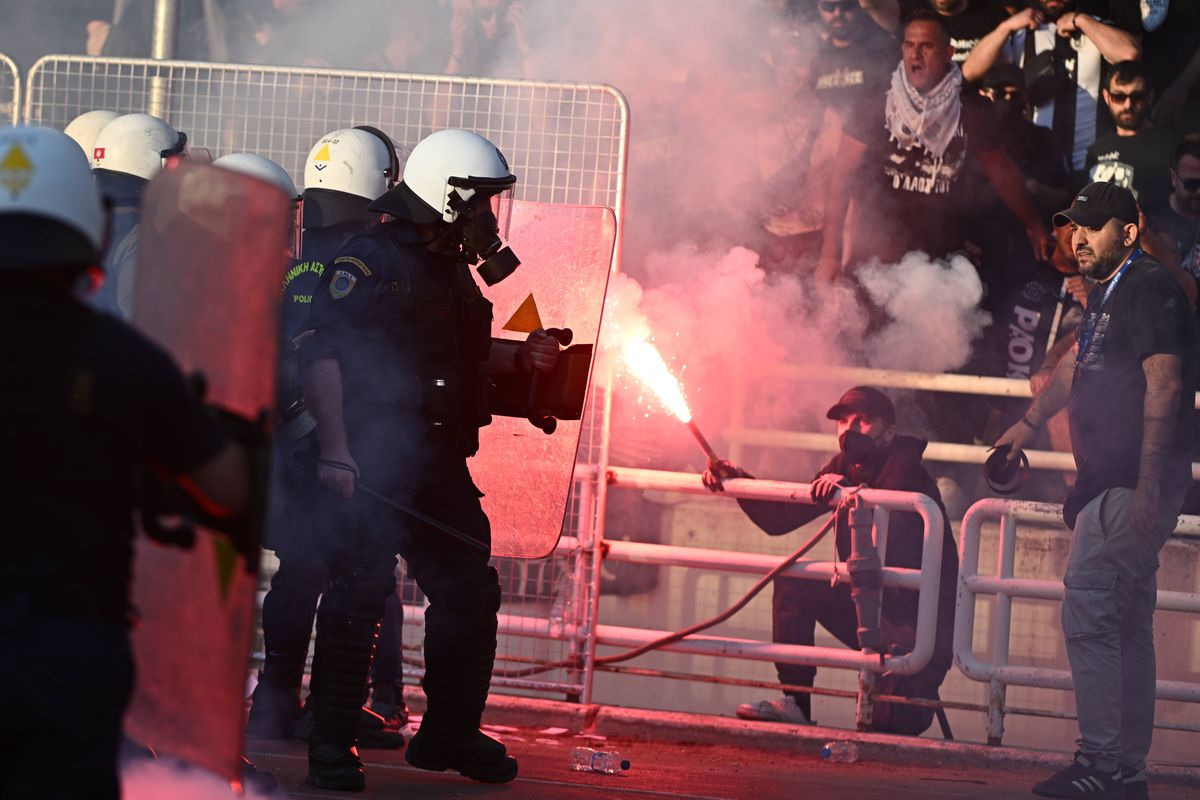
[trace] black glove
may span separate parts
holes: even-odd
[[[711,492],[724,492],[723,481],[736,478],[749,478],[753,480],[753,476],[729,460],[721,459],[710,463],[702,476],[703,485]]]

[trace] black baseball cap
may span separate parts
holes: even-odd
[[[892,403],[887,396],[880,391],[871,387],[859,386],[849,389],[844,393],[836,404],[829,409],[826,415],[828,419],[837,420],[851,412],[855,412],[882,419],[891,424],[895,424],[895,411]]]
[[[1136,200],[1130,190],[1110,182],[1094,182],[1081,189],[1069,208],[1054,215],[1053,220],[1054,227],[1061,227],[1072,222],[1087,228],[1101,228],[1110,220],[1114,218],[1124,223],[1138,223],[1139,212]]]

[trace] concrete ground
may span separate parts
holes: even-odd
[[[691,800],[773,800],[798,794],[829,800],[885,797],[889,800],[995,800],[1032,797],[1028,788],[1065,765],[1063,755],[820,728],[749,722],[731,718],[570,704],[528,698],[493,696],[485,722],[491,734],[503,739],[522,767],[515,782],[498,786],[474,783],[452,773],[430,773],[414,769],[405,762],[403,751],[363,750],[368,783],[364,798],[567,798],[687,798]],[[356,795],[317,789],[306,784],[306,746],[301,742],[248,741],[248,757],[278,780],[280,796],[300,798],[343,798]],[[1154,765],[1150,775],[1154,800],[1200,800],[1200,766]],[[631,770],[619,776],[572,772],[568,767],[568,752],[577,746],[619,750],[631,763]],[[827,763],[818,756],[820,745],[831,739],[856,740],[861,750],[860,760],[852,764]]]

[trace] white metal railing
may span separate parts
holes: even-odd
[[[14,61],[6,55],[0,54],[0,116],[6,123],[17,124],[20,118],[21,100],[21,91],[22,87],[19,70]]]
[[[1012,599],[1020,598],[1062,601],[1064,590],[1062,582],[1018,577],[1014,576],[1018,520],[1064,527],[1061,505],[985,498],[970,506],[962,521],[959,578],[954,637],[954,661],[961,672],[971,679],[990,684],[988,712],[988,741],[999,745],[1003,735],[1006,695],[1005,686],[1012,685],[1069,690],[1073,688],[1070,672],[1066,670],[1008,664]],[[974,653],[974,636],[976,597],[981,594],[996,596],[991,627],[992,662],[981,661]],[[984,522],[995,519],[999,524],[997,575],[979,575],[980,544]],[[1200,614],[1200,593],[1159,590],[1157,609]],[[1200,683],[1158,680],[1157,698],[1200,704]],[[1200,517],[1180,516],[1176,533],[1200,534]],[[1170,725],[1197,731],[1200,727]]]
[[[665,646],[661,649],[676,652],[859,670],[858,723],[866,727],[871,719],[870,695],[877,673],[912,674],[922,669],[932,656],[935,641],[944,526],[944,518],[939,506],[927,496],[914,493],[863,488],[857,494],[866,506],[878,511],[873,516],[873,534],[883,560],[890,512],[903,511],[919,514],[923,524],[922,564],[920,569],[883,568],[883,585],[919,591],[915,644],[910,654],[894,655],[838,648],[779,644],[716,636],[694,636]],[[763,575],[776,566],[779,559],[739,552],[627,542],[607,542],[606,558],[636,563],[663,564]],[[711,496],[696,474],[614,467],[608,467],[606,483],[610,489],[654,490]],[[733,479],[725,482],[724,496],[737,499],[770,500],[811,504],[809,484],[764,480]],[[593,634],[598,645],[640,646],[664,637],[670,632],[645,628],[597,625]],[[827,561],[801,561],[781,573],[789,577],[827,581],[848,575],[845,565]]]
[[[1032,396],[1028,380],[959,374],[950,374],[802,364],[784,364],[764,368],[757,373],[758,377],[781,378],[833,384],[842,386],[867,385],[884,388],[1014,398],[1028,398]],[[734,382],[731,420],[724,433],[730,444],[730,458],[737,463],[742,460],[745,445],[827,452],[837,451],[837,438],[833,434],[763,428],[753,425],[746,417],[748,386],[744,375],[739,372]],[[985,446],[930,441],[923,455],[925,460],[982,465],[990,454]],[[1073,456],[1070,452],[1026,450],[1031,468],[1068,472],[1077,470]],[[1200,463],[1192,463],[1192,480],[1200,480]],[[1194,395],[1195,408],[1200,409],[1200,391]]]

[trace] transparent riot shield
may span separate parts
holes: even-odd
[[[269,419],[274,403],[280,277],[286,269],[291,210],[288,197],[272,186],[244,175],[203,164],[171,164],[147,188],[143,199],[134,301],[133,325],[171,353],[186,374],[202,374],[206,401],[249,423]],[[132,600],[139,620],[133,631],[137,676],[135,693],[126,721],[126,734],[157,752],[177,757],[233,780],[238,780],[248,657],[257,584],[256,567],[236,553],[226,537],[194,525],[194,544],[186,549],[159,544],[140,534],[136,546]]]
[[[494,307],[493,336],[522,342],[534,327],[572,330],[574,353],[585,354],[572,360],[572,372],[581,373],[585,393],[592,363],[587,348],[596,344],[615,243],[616,219],[610,208],[512,202],[508,242],[523,263],[512,275],[494,286],[480,286]],[[580,419],[559,418],[553,433],[547,434],[523,417],[494,415],[492,424],[482,429],[479,453],[469,461],[473,479],[485,496],[482,501],[491,523],[494,556],[537,559],[547,556],[556,546],[564,521],[582,423]]]

